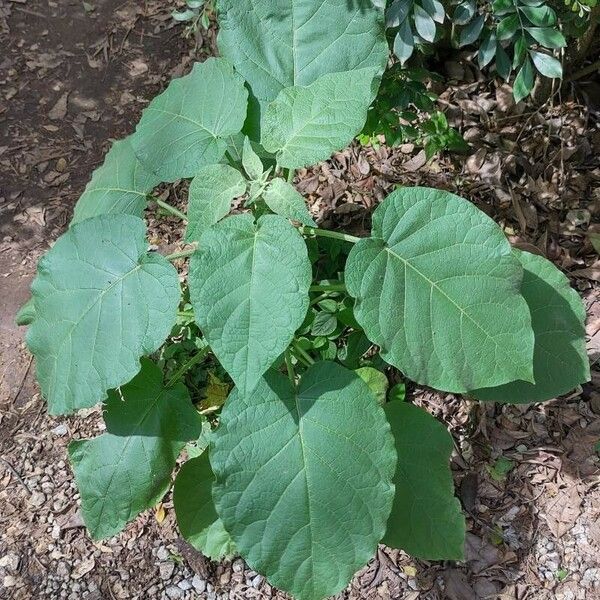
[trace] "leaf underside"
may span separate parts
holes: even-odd
[[[234,390],[224,407],[220,426],[216,431],[210,458],[216,478],[213,494],[217,511],[235,542],[237,550],[254,569],[266,575],[272,584],[290,593],[300,600],[316,600],[336,593],[346,585],[354,573],[371,558],[384,532],[393,497],[392,478],[396,462],[393,441],[384,413],[365,383],[354,373],[334,363],[324,362],[313,365],[304,374],[297,391],[281,373],[269,371],[251,394],[245,396]]]
[[[139,357],[156,351],[164,341],[176,320],[176,312],[180,297],[179,279],[175,268],[159,254],[147,252],[144,221],[131,215],[103,215],[80,222],[69,229],[40,261],[32,288],[35,310],[35,319],[27,334],[27,345],[36,358],[37,378],[52,414],[66,414],[81,408],[91,407],[106,397],[106,391],[128,382],[140,369]]]
[[[212,485],[215,479],[208,458],[209,453],[205,452],[198,457],[188,460],[179,471],[174,486],[173,498],[179,530],[184,538],[196,549],[212,560],[218,560],[231,557],[235,551],[235,546],[217,514],[212,497]]]
[[[517,379],[532,380],[533,334],[529,309],[520,292],[522,269],[502,231],[493,221],[469,202],[448,192],[416,187],[396,190],[374,211],[372,237],[357,242],[348,258],[345,274],[348,291],[356,299],[355,315],[370,340],[381,347],[381,356],[412,380],[446,391],[463,393],[493,382],[498,385]]]
[[[472,395],[480,400],[513,403],[526,403],[546,401],[566,393],[590,379],[590,367],[586,351],[585,330],[585,308],[577,292],[570,287],[568,279],[551,262],[540,256],[514,249],[514,253],[524,267],[524,274],[521,291],[528,304],[532,317],[532,326],[535,334],[534,369],[535,384],[522,381],[515,381],[499,387],[476,390]]]
[[[68,448],[82,502],[82,515],[87,528],[94,539],[106,538],[116,534],[141,512],[160,501],[170,486],[171,476],[177,456],[187,441],[197,438],[201,430],[201,419],[191,403],[187,389],[182,383],[168,389],[163,386],[161,369],[147,359],[143,359],[141,372],[118,392],[110,390],[105,406],[105,417],[107,432],[93,439],[72,442]]]
[[[197,321],[212,350],[239,388],[249,391],[291,342],[294,333],[304,320],[309,302],[308,290],[311,282],[312,272],[305,244],[300,234],[285,218],[275,215],[262,216],[255,225],[249,214],[231,216],[202,234],[198,251],[191,258],[189,279],[190,295]]]
[[[293,185],[280,178],[274,178],[270,183],[263,194],[264,201],[271,210],[275,213],[285,217],[299,222],[305,225],[315,227],[316,225],[312,218],[304,200],[300,193],[295,189]]]
[[[464,551],[465,522],[458,499],[454,495],[454,486],[449,461],[453,447],[452,438],[441,424],[425,410],[405,402],[393,401],[385,405],[385,412],[395,439],[398,461],[394,480],[396,492],[383,543],[391,547],[402,549],[414,557],[429,560],[462,560]]]
[[[196,63],[191,73],[181,78],[173,80],[164,92],[155,98],[144,111],[131,142],[136,155],[145,167],[164,182],[172,182],[181,178],[193,177],[202,166],[220,162],[228,146],[228,138],[240,132],[246,116],[248,94],[242,79],[228,62],[221,58],[210,58],[202,63]]]

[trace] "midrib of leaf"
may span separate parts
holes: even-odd
[[[492,336],[459,305],[438,286],[437,283],[432,280],[424,273],[419,270],[410,262],[395,252],[386,244],[384,247],[387,252],[398,259],[407,267],[409,267],[430,285],[435,290],[458,310],[461,315],[466,317],[470,321],[485,335],[486,339],[491,340],[496,348],[498,348],[498,344],[493,336]],[[512,356],[509,353],[508,357],[513,364],[516,364]]]
[[[250,289],[248,309],[249,311],[249,332],[252,332],[253,328],[253,319],[252,300],[254,296],[253,289],[254,291],[254,279],[256,259],[256,248],[258,237],[258,232],[255,228],[253,236],[252,255],[252,261],[250,275]],[[246,388],[248,380],[248,372],[250,364],[250,344],[247,345],[246,352],[246,365],[244,383],[244,387]],[[253,339],[252,334],[249,341]]]
[[[87,194],[95,192],[117,192],[130,194],[134,194],[145,197],[147,193],[140,192],[136,190],[125,189],[123,188],[106,187],[98,186],[100,187],[92,188],[83,194]]]
[[[145,110],[152,111],[162,113],[172,116],[174,120],[178,118],[182,119],[195,125],[209,134],[215,139],[217,139],[217,135],[207,128],[207,127],[195,120],[182,114],[176,113],[163,109],[153,107],[149,107]]]

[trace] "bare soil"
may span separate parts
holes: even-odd
[[[600,598],[600,462],[593,447],[600,438],[600,263],[586,233],[600,230],[600,136],[594,99],[600,98],[600,82],[595,74],[555,96],[541,109],[513,103],[508,86],[485,80],[464,54],[440,66],[447,78],[440,100],[450,119],[473,145],[473,154],[425,161],[422,153],[408,144],[396,150],[351,147],[315,169],[299,171],[296,186],[309,200],[314,216],[324,225],[365,233],[373,207],[397,184],[422,184],[453,190],[476,203],[501,224],[514,242],[542,252],[564,270],[584,299],[588,310],[588,344],[594,379],[568,397],[532,408],[484,405],[409,385],[409,396],[449,425],[457,447],[452,462],[458,492],[468,517],[467,559],[463,564],[419,561],[384,546],[339,598],[428,600],[521,599],[593,600]],[[87,536],[78,511],[78,496],[66,457],[69,439],[97,435],[103,426],[97,408],[71,418],[50,418],[36,385],[32,360],[24,346],[24,330],[14,325],[14,314],[27,298],[37,259],[65,229],[75,202],[112,141],[131,133],[144,105],[174,77],[188,71],[191,62],[214,52],[214,30],[201,34],[197,48],[170,22],[170,4],[158,1],[108,0],[89,1],[0,0],[0,599],[167,599],[284,598],[239,559],[217,565],[205,560],[178,537],[170,496],[154,511],[146,512],[117,537],[95,544]],[[177,226],[151,218],[151,232],[168,231],[168,245],[177,244]],[[510,460],[507,474],[499,473],[498,458]],[[186,196],[175,190],[171,201],[183,205]]]

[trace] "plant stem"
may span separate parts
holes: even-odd
[[[176,208],[165,202],[157,198],[152,199],[155,201],[157,205],[173,215],[187,222],[188,220],[187,215],[180,211]]]
[[[308,235],[312,235],[337,239],[349,242],[354,243],[358,242],[361,238],[347,234],[342,233],[323,229],[309,227],[305,226],[298,227],[301,234]]]
[[[207,355],[210,351],[210,347],[207,345],[193,356],[177,370],[167,383],[167,387],[171,387],[175,383],[191,368],[203,360]]]
[[[340,283],[338,284],[332,284],[316,285],[310,286],[309,291],[312,292],[346,292],[346,287],[344,283]]]
[[[193,318],[194,316],[194,312],[192,311],[178,311],[177,316],[182,317],[186,317]]]
[[[294,349],[304,360],[305,361],[310,365],[314,364],[314,359],[303,349],[299,346],[295,340],[291,343]]]
[[[285,351],[284,356],[287,370],[289,379],[293,383],[295,383],[295,375],[291,359],[291,355],[289,349]]]
[[[170,261],[173,261],[180,258],[184,258],[190,256],[196,252],[198,246],[194,246],[194,247],[190,249],[177,252],[167,255],[164,256],[164,258]]]
[[[287,174],[287,182],[291,184],[293,183],[293,181],[295,174],[295,169],[289,168]]]

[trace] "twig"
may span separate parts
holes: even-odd
[[[7,460],[0,456],[0,462],[2,462],[15,477],[18,481],[25,489],[31,496],[32,492],[16,470]]]

